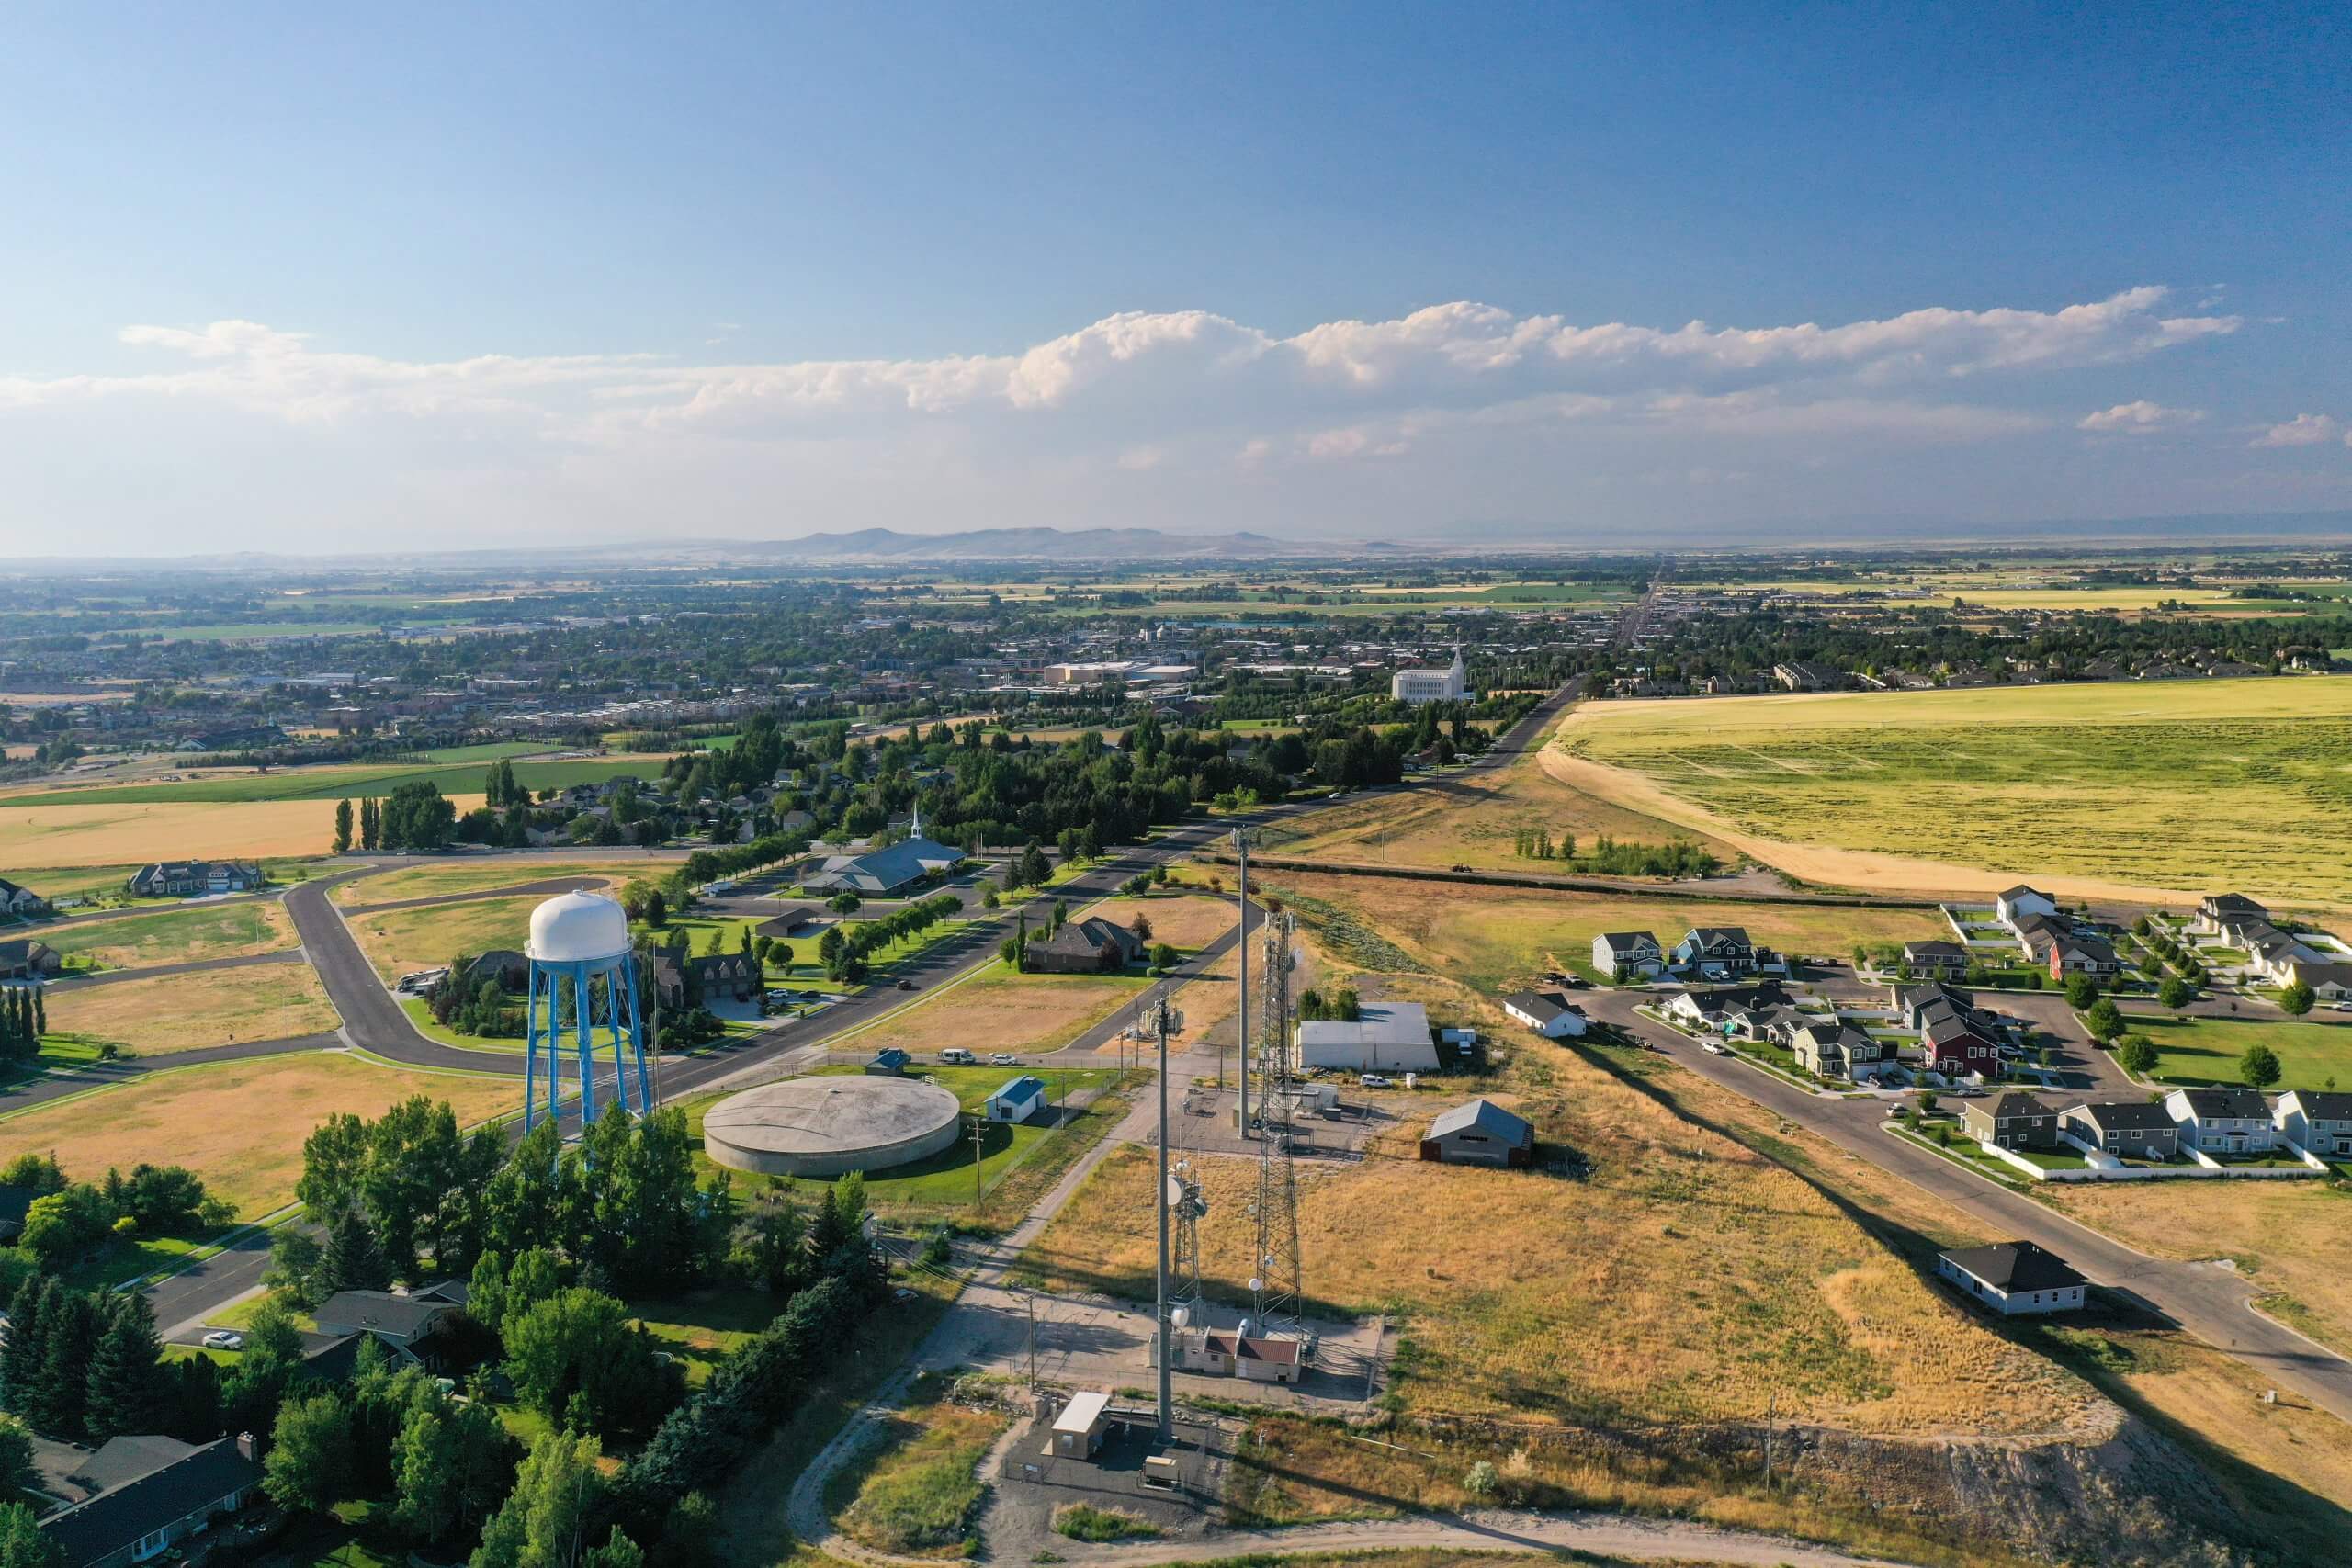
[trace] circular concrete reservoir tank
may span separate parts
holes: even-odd
[[[842,1075],[796,1078],[752,1089],[719,1102],[706,1114],[703,1125],[706,1152],[714,1162],[738,1169],[778,1176],[832,1176],[854,1170],[874,1172],[926,1158],[955,1143],[961,1129],[960,1105],[955,1094],[925,1080],[890,1077]]]

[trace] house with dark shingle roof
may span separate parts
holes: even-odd
[[[2261,1093],[2251,1089],[2175,1089],[2165,1098],[2164,1107],[2178,1126],[2180,1146],[2208,1154],[2264,1154],[2275,1148],[2277,1132],[2269,1104]]]
[[[2282,1093],[2273,1109],[2273,1122],[2279,1133],[2301,1149],[2321,1157],[2352,1157],[2352,1092],[2318,1091],[2297,1089]]]
[[[1094,916],[1069,921],[1049,936],[1030,941],[1024,950],[1024,965],[1033,972],[1070,974],[1115,973],[1144,958],[1144,942],[1131,931],[1111,920]]]
[[[1939,1253],[1937,1273],[1966,1294],[2004,1315],[2043,1314],[2082,1308],[2088,1282],[2064,1260],[2027,1240]]]
[[[56,976],[62,969],[62,959],[60,953],[47,943],[33,939],[18,938],[0,941],[0,980],[39,980]]]
[[[1512,993],[1501,998],[1504,1012],[1517,1021],[1549,1039],[1582,1036],[1589,1025],[1583,1012],[1558,991]]]
[[[2058,1129],[2062,1136],[2105,1154],[2120,1157],[2171,1159],[2178,1153],[2178,1126],[2159,1101],[2143,1101],[2085,1102],[2069,1106],[2060,1112]]]
[[[1670,953],[1671,965],[1678,969],[1690,969],[1709,977],[1749,973],[1756,967],[1757,950],[1742,927],[1692,928]]]
[[[217,1517],[236,1512],[257,1489],[262,1474],[249,1435],[218,1439],[43,1517],[38,1528],[61,1552],[67,1568],[119,1568],[154,1557],[209,1527]]]
[[[2057,1145],[2057,1117],[2050,1107],[2028,1093],[2011,1090],[1984,1100],[1970,1100],[1962,1106],[1962,1122],[1969,1136],[1981,1144],[2006,1149],[2048,1149]]]
[[[1664,951],[1655,936],[1647,931],[1603,932],[1593,938],[1593,965],[1598,974],[1611,978],[1622,968],[1636,976],[1655,976],[1662,971],[1665,961]]]
[[[1970,963],[1970,955],[1963,944],[1946,941],[1918,941],[1905,943],[1902,955],[1903,964],[1909,969],[1936,974],[1955,974],[1964,971]]]

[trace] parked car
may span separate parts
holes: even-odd
[[[951,1047],[941,1050],[938,1057],[943,1063],[957,1065],[977,1065],[978,1059],[974,1054],[967,1049],[959,1047]]]
[[[241,1333],[228,1330],[214,1330],[204,1335],[200,1342],[204,1348],[216,1350],[233,1351],[242,1350],[244,1347],[244,1337]]]
[[[916,982],[910,979],[901,978],[896,982],[896,988],[902,991],[912,991],[918,988]]]
[[[1704,1040],[1701,1042],[1702,1050],[1709,1054],[1720,1055],[1724,1054],[1724,1049],[1721,1044],[1713,1040]]]
[[[1011,1053],[992,1053],[989,1059],[993,1066],[1018,1066],[1018,1057]]]
[[[1360,1086],[1369,1089],[1385,1089],[1391,1087],[1391,1080],[1383,1075],[1373,1073],[1364,1073],[1360,1076]]]

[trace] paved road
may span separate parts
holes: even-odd
[[[1694,1073],[1741,1094],[1867,1161],[1935,1194],[1966,1213],[1989,1233],[2008,1239],[2029,1239],[2064,1257],[2090,1280],[2132,1299],[2347,1421],[2352,1421],[2352,1362],[2251,1309],[2247,1303],[2259,1292],[2238,1273],[2211,1264],[2156,1259],[2103,1235],[2027,1197],[2006,1189],[1885,1131],[1887,1101],[1814,1095],[1733,1059],[1706,1055],[1696,1043],[1634,1013],[1637,992],[1583,992],[1588,1011],[1641,1039]]]
[[[278,952],[69,975],[48,982],[46,988],[52,993],[189,974],[266,964],[300,964],[305,955],[297,948]]]

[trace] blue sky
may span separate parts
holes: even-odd
[[[40,552],[62,529],[89,549],[333,548],[546,536],[784,536],[827,527],[1149,525],[1346,536],[1501,531],[1602,543],[1629,528],[1690,540],[1759,519],[2097,516],[2351,506],[2351,48],[2343,7],[560,7],[334,12],[235,6],[17,8],[0,27],[0,554]]]

